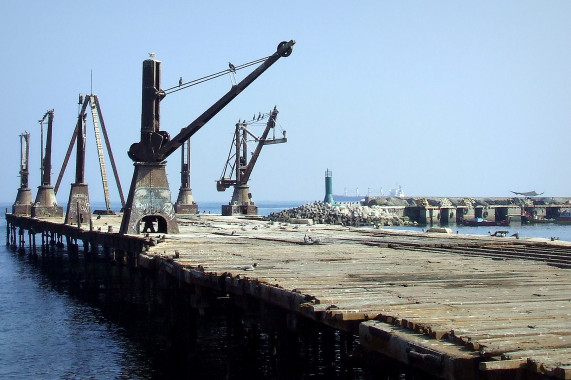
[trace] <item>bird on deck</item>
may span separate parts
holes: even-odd
[[[257,267],[257,263],[253,263],[252,265],[248,265],[238,268],[245,271],[252,271]]]

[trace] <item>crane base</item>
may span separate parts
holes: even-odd
[[[194,200],[192,193],[192,189],[188,188],[180,188],[178,196],[177,201],[174,206],[176,214],[198,214],[198,206]]]
[[[222,205],[222,216],[243,215],[258,215],[258,207],[254,203],[249,205]]]
[[[174,234],[179,232],[178,226],[171,198],[171,194],[166,173],[166,162],[156,163],[134,162],[135,167],[132,181],[127,201],[125,207],[122,221],[120,229],[120,234],[136,234],[149,232]]]
[[[196,203],[192,204],[178,204],[178,203],[174,205],[174,206],[176,214],[186,215],[189,214],[193,215],[199,213],[198,209],[198,205]]]
[[[246,184],[234,186],[234,190],[231,202],[227,205],[222,205],[222,216],[241,215],[258,215],[258,208],[255,204],[252,198],[252,195],[249,190],[249,186]]]
[[[13,205],[12,209],[12,213],[16,215],[24,215],[28,216],[31,215],[31,210],[33,203],[33,199],[31,191],[29,188],[19,188],[15,203]]]
[[[36,198],[36,202],[32,205],[31,214],[32,217],[63,217],[63,207],[58,206],[53,186],[46,185],[38,186],[38,192]]]
[[[65,224],[79,225],[89,222],[91,218],[91,209],[89,197],[88,186],[87,184],[79,183],[73,183],[71,186],[70,194],[65,217]]]

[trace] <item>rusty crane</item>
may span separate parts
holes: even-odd
[[[281,42],[274,53],[268,57],[237,66],[232,65],[229,69],[186,83],[179,82],[177,86],[165,90],[161,89],[161,62],[153,59],[143,61],[141,128],[140,141],[131,145],[128,154],[134,162],[134,172],[119,233],[130,233],[134,234],[146,231],[166,233],[177,233],[178,229],[165,168],[165,159],[184,143],[264,72],[279,59],[290,56],[295,40]],[[233,84],[230,90],[192,122],[171,139],[167,131],[160,131],[160,102],[169,94],[205,81],[219,77],[259,63],[258,67],[237,84]]]
[[[177,214],[198,214],[198,206],[194,199],[190,185],[190,172],[191,168],[190,161],[191,156],[190,151],[190,138],[181,146],[181,184],[176,202],[174,207]]]
[[[91,208],[88,185],[85,181],[85,158],[87,115],[86,110],[90,108],[98,157],[104,196],[106,206],[105,210],[95,210],[94,214],[114,214],[111,207],[103,146],[101,135],[103,135],[108,157],[111,164],[122,206],[124,208],[125,202],[119,177],[101,109],[100,103],[97,95],[91,94],[84,96],[79,93],[78,102],[78,117],[55,187],[56,195],[58,191],[74,146],[76,145],[76,161],[75,182],[71,186],[65,219],[66,224],[80,224],[91,219]]]
[[[15,203],[13,205],[13,213],[17,215],[30,215],[33,202],[32,194],[28,184],[29,172],[29,152],[30,134],[27,132],[20,134],[21,153],[20,158],[20,187],[18,191]]]
[[[51,184],[51,158],[54,111],[53,109],[46,112],[43,117],[39,121],[41,128],[41,154],[42,158],[41,165],[41,183],[38,189],[35,202],[32,206],[31,213],[31,217],[59,217],[63,216],[63,208],[57,204],[56,196],[54,188]],[[47,119],[47,126],[45,148],[44,152],[44,136],[43,126]]]
[[[234,189],[233,195],[230,203],[222,206],[222,215],[228,216],[236,214],[253,215],[257,215],[257,207],[252,198],[249,188],[248,182],[253,169],[258,159],[264,145],[283,143],[287,142],[285,131],[283,131],[283,137],[276,139],[275,132],[275,128],[278,111],[276,107],[272,111],[267,114],[260,114],[249,121],[241,121],[236,124],[235,132],[226,164],[220,179],[217,182],[217,191],[224,191],[232,185]],[[266,118],[268,119],[265,129],[260,137],[256,136],[248,127],[259,123]],[[258,143],[248,162],[248,143],[250,140]],[[268,139],[269,131],[273,131],[272,137]]]

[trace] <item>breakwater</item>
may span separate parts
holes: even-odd
[[[364,204],[370,206],[381,206],[390,208],[395,212],[401,210],[403,216],[407,216],[413,221],[423,224],[432,224],[451,225],[460,223],[464,220],[475,218],[481,218],[492,221],[510,220],[516,223],[532,219],[556,219],[563,210],[571,207],[571,198],[567,197],[512,197],[508,198],[500,197],[409,197],[405,198],[393,197],[366,197]]]
[[[348,226],[354,226],[356,227],[369,225],[386,226],[402,226],[417,225],[417,222],[411,222],[410,218],[403,216],[401,211],[392,212],[391,208],[380,206],[364,206],[359,203],[333,205],[328,203],[320,202],[313,202],[293,208],[272,213],[267,216],[269,220],[281,222],[294,222],[301,219],[309,219],[312,223]]]
[[[366,197],[363,202],[337,203],[314,202],[273,213],[268,216],[270,220],[288,222],[297,219],[312,219],[317,223],[322,223],[349,226],[360,226],[364,225],[387,226],[442,225],[456,225],[473,218],[482,218],[492,222],[508,220],[517,224],[548,220],[555,221],[562,211],[571,208],[571,198],[524,198],[520,197],[504,198],[438,197]]]

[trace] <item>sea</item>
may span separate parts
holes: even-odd
[[[6,246],[6,218],[0,218],[0,379],[160,379],[164,378],[255,379],[307,378],[390,379],[418,379],[425,378],[409,369],[390,364],[381,372],[372,372],[358,364],[344,362],[336,350],[333,365],[326,361],[322,353],[315,351],[292,352],[294,366],[279,365],[272,349],[272,333],[258,333],[255,340],[250,332],[229,334],[227,319],[219,316],[199,316],[197,336],[188,354],[182,359],[178,356],[169,355],[160,338],[141,337],[141,331],[134,332],[130,323],[70,290],[69,281],[59,268],[69,264],[59,262],[55,265],[26,253],[19,253]],[[510,233],[518,232],[520,237],[556,238],[571,241],[571,226],[543,225],[509,227]],[[259,213],[263,215],[308,203],[307,202],[258,202]],[[459,233],[488,234],[489,228],[457,226],[452,228]],[[201,213],[220,213],[220,203],[209,202],[198,206]],[[6,209],[12,205],[0,205]],[[423,227],[408,228],[419,230]]]

